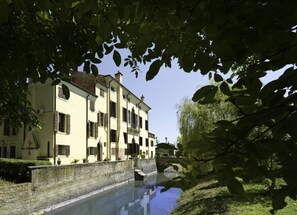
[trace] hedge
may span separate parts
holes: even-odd
[[[31,181],[30,172],[29,166],[34,166],[51,165],[51,162],[47,161],[35,160],[28,160],[16,159],[4,158],[0,158],[0,177],[3,179],[17,183],[29,182]]]

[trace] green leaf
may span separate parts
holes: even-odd
[[[119,49],[122,49],[128,47],[123,43],[118,43],[114,45],[116,46],[115,47]]]
[[[96,58],[93,58],[90,60],[94,63],[98,64],[102,62],[100,59]]]
[[[149,69],[146,75],[146,80],[149,81],[147,80],[152,80],[158,73],[162,64],[160,60],[157,60],[155,61],[151,64]]]
[[[70,92],[68,87],[64,84],[62,84],[62,86],[63,94],[64,94],[66,99],[68,100],[70,97]]]
[[[117,50],[114,50],[113,57],[113,59],[116,65],[119,66],[120,66],[121,62],[121,56]]]
[[[6,0],[0,0],[0,24],[5,23],[8,21],[9,10],[8,3]]]
[[[182,68],[183,68],[185,72],[191,72],[193,69],[195,61],[194,58],[195,53],[195,49],[192,49],[187,52],[183,54],[181,61],[182,61]]]
[[[59,84],[61,81],[60,79],[58,79],[54,80],[51,84],[51,86],[55,86]]]
[[[226,82],[224,82],[220,85],[220,89],[222,93],[229,96],[230,94],[231,96],[231,92],[229,86]]]
[[[247,196],[242,185],[236,178],[234,178],[230,179],[227,183],[227,187],[230,193],[233,194],[237,195],[245,199],[247,198]]]
[[[216,87],[212,85],[209,85],[201,87],[199,90],[197,90],[192,98],[193,101],[196,102],[201,99],[207,96],[207,95]]]
[[[91,65],[92,74],[96,76],[98,75],[98,69],[96,65],[94,64]]]
[[[233,84],[232,78],[228,78],[226,81],[227,83],[232,84]]]
[[[212,72],[209,72],[208,75],[208,79],[211,80],[212,78]]]
[[[287,204],[285,201],[285,199],[288,194],[287,189],[283,188],[282,188],[278,190],[276,190],[273,192],[272,201],[272,206],[274,211],[284,208]]]
[[[83,70],[88,74],[90,73],[90,61],[86,61],[84,64]]]
[[[215,82],[219,82],[223,81],[223,80],[222,76],[216,73],[215,72],[214,77]]]
[[[112,49],[113,51],[113,46],[111,46],[113,45],[109,46],[106,44],[104,44],[105,51],[105,55],[109,55],[107,54],[111,53]]]

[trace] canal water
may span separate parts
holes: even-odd
[[[96,195],[67,206],[55,210],[47,213],[47,215],[168,215],[173,210],[177,203],[177,201],[181,194],[181,189],[177,188],[171,188],[164,192],[160,192],[164,187],[159,185],[169,180],[175,175],[168,173],[159,173],[148,177],[145,181],[135,181],[123,186],[108,190]]]

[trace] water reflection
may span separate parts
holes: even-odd
[[[167,215],[172,211],[176,204],[177,200],[181,194],[181,190],[178,188],[172,188],[162,193],[160,192],[163,187],[155,185],[169,180],[168,175],[158,174],[151,176],[143,182],[137,181],[118,188],[103,192],[98,195],[89,198],[76,203],[48,213],[51,215],[150,215]]]

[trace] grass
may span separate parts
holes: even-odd
[[[185,191],[180,198],[177,206],[172,213],[172,215],[185,215],[183,214],[192,215],[242,215],[270,215],[270,210],[272,209],[271,202],[271,196],[265,191],[266,187],[260,184],[246,184],[245,187],[247,193],[250,201],[243,201],[234,196],[229,193],[226,187],[221,187],[211,176],[206,178],[202,179],[198,185],[189,190]],[[276,215],[293,215],[297,214],[297,202],[287,197],[286,202],[289,204],[284,209],[277,212]]]

